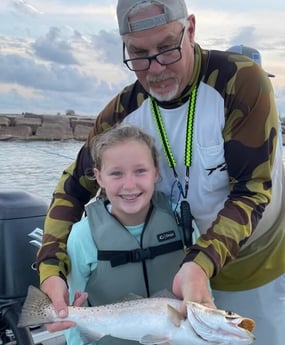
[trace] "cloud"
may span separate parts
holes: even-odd
[[[92,35],[92,42],[94,47],[100,54],[102,61],[110,63],[121,66],[122,62],[122,41],[118,33],[114,31],[109,31],[101,30],[98,34]]]
[[[0,55],[0,80],[5,83],[12,83],[43,90],[65,91],[72,92],[78,91],[83,92],[89,89],[91,82],[91,80],[83,74],[76,68],[71,66],[60,66],[55,64],[47,65],[35,62],[33,59],[24,57],[14,54],[8,54],[6,55]]]
[[[17,12],[24,14],[33,15],[37,15],[42,14],[44,13],[37,8],[26,1],[24,0],[12,0],[11,3],[11,8],[12,8]]]
[[[31,89],[27,93],[27,89],[20,89],[17,85],[4,91],[2,89],[0,93],[1,113],[7,112],[11,113],[15,112],[15,108],[17,113],[26,112],[30,112],[42,114],[46,113],[49,114],[64,113],[68,109],[73,109],[78,115],[97,115],[97,112],[102,109],[119,90],[122,87],[116,88],[111,88],[104,82],[100,82],[97,86],[96,90],[90,89],[88,93],[85,89],[85,92],[71,93],[65,91],[59,92],[52,90],[37,90],[36,92]]]
[[[43,37],[38,38],[32,45],[33,50],[34,49],[36,56],[48,61],[52,61],[60,64],[64,64],[68,65],[73,64],[79,64],[73,55],[72,48],[68,43],[68,42],[60,38],[61,30],[56,27],[51,27],[48,33]]]
[[[114,45],[121,53],[121,42],[119,37],[116,33],[100,32],[96,35],[89,37],[70,27],[55,28],[51,27],[43,37],[38,37],[35,41],[23,38],[0,37],[0,85],[0,94],[1,112],[14,112],[16,108],[18,113],[25,111],[43,113],[51,113],[64,112],[68,109],[73,109],[79,114],[94,114],[105,106],[115,94],[135,76],[122,68],[121,57],[115,50]],[[50,53],[43,53],[50,49]]]
[[[256,44],[257,36],[257,32],[256,28],[252,25],[248,25],[250,26],[245,26],[240,28],[238,32],[230,39],[230,43],[233,45],[239,44],[242,42],[247,42],[248,47],[249,46],[253,46],[253,48]]]

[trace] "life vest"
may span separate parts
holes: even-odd
[[[150,210],[139,241],[113,216],[106,210],[106,201],[99,200],[87,206],[86,210],[93,239],[98,250],[98,260],[97,267],[92,273],[86,287],[89,297],[89,302],[92,306],[105,304],[121,300],[131,293],[144,297],[148,297],[162,290],[172,290],[172,283],[175,273],[179,270],[179,266],[184,256],[183,246],[180,228],[169,205],[169,200],[162,192],[155,192]]]

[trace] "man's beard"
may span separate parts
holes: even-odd
[[[179,88],[179,84],[175,74],[173,73],[167,73],[166,75],[158,77],[151,77],[147,78],[147,81],[150,82],[156,82],[165,80],[169,78],[171,78],[175,79],[175,83],[172,90],[166,93],[164,93],[162,94],[155,91],[150,87],[149,90],[150,95],[154,98],[161,102],[168,101],[169,101],[177,97],[177,95]]]

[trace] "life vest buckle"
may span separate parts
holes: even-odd
[[[129,259],[130,262],[138,262],[143,261],[146,259],[152,259],[153,257],[151,250],[151,248],[139,248],[137,249],[131,250],[129,253],[130,256]]]

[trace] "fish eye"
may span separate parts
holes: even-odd
[[[225,317],[226,319],[231,320],[235,319],[239,316],[237,314],[229,310],[225,310],[225,315],[226,313]]]

